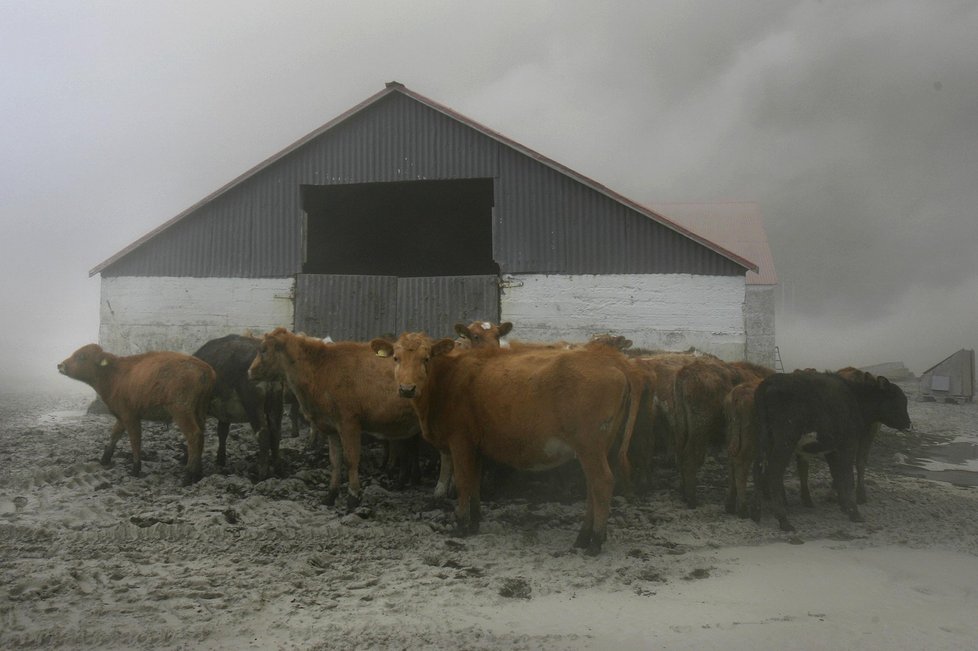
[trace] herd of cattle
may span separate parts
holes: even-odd
[[[708,354],[636,351],[621,337],[600,336],[585,344],[500,342],[513,325],[476,322],[456,325],[457,338],[432,339],[423,333],[405,333],[396,340],[380,338],[367,342],[330,342],[279,328],[260,337],[229,335],[206,343],[193,356],[169,351],[117,357],[90,343],[57,366],[62,374],[91,385],[117,419],[101,462],[110,465],[119,438],[128,431],[135,475],[140,473],[141,420],[173,420],[187,440],[186,485],[200,479],[206,416],[218,419],[218,466],[226,464],[226,441],[231,423],[249,422],[259,441],[257,472],[261,479],[280,472],[279,445],[285,400],[292,399],[312,426],[328,437],[331,478],[327,501],[332,504],[339,495],[343,466],[347,473],[348,508],[360,503],[361,434],[369,433],[405,451],[421,438],[439,451],[441,464],[435,495],[444,497],[454,482],[458,530],[464,534],[479,530],[482,458],[525,470],[548,470],[576,457],[584,473],[587,493],[585,518],[574,544],[593,555],[602,549],[616,477],[626,491],[648,474],[653,450],[666,446],[676,458],[682,498],[695,508],[697,475],[710,448],[726,449],[730,477],[726,512],[759,520],[766,500],[784,531],[794,530],[786,516],[784,477],[789,462],[796,460],[803,504],[812,506],[807,480],[809,457],[824,454],[842,511],[853,521],[862,521],[857,505],[866,499],[864,476],[869,447],[881,423],[904,431],[911,426],[903,390],[885,379],[849,367],[836,372],[798,371],[785,374],[747,362],[725,362]],[[752,470],[755,492],[748,501],[747,478]]]

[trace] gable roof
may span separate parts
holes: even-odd
[[[351,108],[269,158],[256,165],[91,269],[89,275],[94,276],[150,240],[186,218],[202,207],[324,134],[393,93],[400,93],[475,130],[492,139],[531,158],[540,163],[643,215],[748,270],[756,272],[759,267],[749,259],[712,241],[676,222],[611,190],[603,185],[493,130],[407,88],[398,81],[387,82],[384,89]]]
[[[756,263],[757,268],[748,272],[746,278],[747,285],[776,285],[778,280],[759,205],[754,202],[719,202],[715,203],[655,203],[650,207],[658,213],[667,216],[707,239],[739,255]]]

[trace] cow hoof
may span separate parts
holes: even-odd
[[[849,513],[849,521],[856,522],[865,522],[864,518],[858,510],[854,509]]]
[[[787,519],[779,519],[779,527],[781,531],[788,532],[795,532],[796,530],[794,526],[790,524]]]
[[[330,489],[327,493],[323,500],[323,504],[330,506],[334,506],[339,493],[338,489]]]
[[[346,506],[348,512],[352,512],[360,506],[361,500],[360,496],[352,495],[348,495],[347,500]]]
[[[593,542],[586,547],[584,554],[588,556],[596,556],[600,554],[601,550],[601,543]]]
[[[107,468],[112,467],[113,463],[112,462],[112,453],[107,451],[102,456],[99,461],[102,466]]]

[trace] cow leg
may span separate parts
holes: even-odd
[[[121,419],[117,419],[114,425],[111,433],[109,442],[104,449],[100,462],[103,466],[108,467],[112,465],[112,459],[118,442],[126,430],[124,423]]]
[[[202,475],[203,432],[195,417],[174,415],[174,422],[183,433],[186,440],[188,457],[182,485],[186,486],[200,480]]]
[[[125,429],[129,435],[133,463],[131,471],[131,474],[138,477],[141,472],[141,422],[138,418],[127,419],[125,423]]]
[[[280,445],[282,429],[282,422],[284,407],[280,392],[275,392],[266,397],[266,408],[264,414],[267,428],[269,433],[268,437],[270,454],[271,473],[276,474],[281,474],[282,470],[282,464],[280,454]]]
[[[769,458],[765,474],[772,510],[778,520],[780,529],[787,532],[796,531],[787,519],[785,499],[784,476],[790,454],[784,451],[782,446],[776,445]]]
[[[865,504],[867,500],[867,496],[865,484],[865,472],[870,450],[875,437],[879,430],[879,423],[874,423],[869,426],[869,430],[862,436],[859,439],[855,462],[857,474],[855,500],[856,504]]]
[[[445,498],[448,494],[453,472],[452,467],[452,458],[450,454],[439,450],[440,462],[439,477],[433,494],[437,498]]]
[[[325,498],[324,503],[330,506],[334,505],[340,489],[341,476],[343,464],[342,459],[342,447],[338,433],[330,431],[328,435],[328,448],[331,471],[329,488]],[[313,426],[311,431],[316,432],[319,427]]]
[[[455,442],[450,449],[453,472],[457,491],[456,519],[457,525],[457,533],[462,536],[478,532],[481,513],[479,505],[479,490],[480,474],[476,457],[477,452],[469,443]]]
[[[727,513],[735,513],[741,518],[747,518],[749,514],[749,509],[747,497],[747,481],[750,468],[750,464],[744,460],[739,458],[731,462],[731,488],[730,486],[731,495],[728,494]],[[735,500],[731,504],[731,497]]]
[[[588,496],[584,522],[575,542],[575,546],[584,548],[587,555],[598,555],[607,535],[607,527],[614,484],[614,476],[609,466],[606,453],[599,452],[591,455],[585,454],[578,457],[586,478]]]
[[[217,426],[218,444],[218,448],[216,460],[217,465],[222,467],[226,466],[227,461],[226,452],[226,442],[228,437],[230,426],[230,422],[219,420]]]
[[[291,425],[291,438],[298,438],[300,434],[300,418],[301,420],[300,408],[297,400],[293,399],[293,403],[290,403],[289,413]]]
[[[807,458],[801,454],[796,454],[796,464],[800,487],[800,495],[802,504],[806,507],[812,508],[814,505],[810,492],[809,481],[809,471],[810,465]]]
[[[350,422],[341,426],[340,431],[344,459],[347,465],[348,494],[347,499],[347,509],[351,511],[359,506],[361,501],[361,487],[359,477],[359,467],[361,451],[361,428],[358,422]]]
[[[852,452],[845,453],[841,451],[836,456],[831,467],[832,473],[837,477],[836,482],[839,494],[839,502],[841,510],[849,516],[850,521],[861,522],[865,521],[858,509],[854,497],[853,464],[854,460]]]

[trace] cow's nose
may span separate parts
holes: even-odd
[[[64,362],[57,364],[58,371],[63,374],[65,373],[65,364]]]
[[[404,386],[406,385],[399,385],[399,395],[404,398],[413,398],[416,392],[416,385]]]

